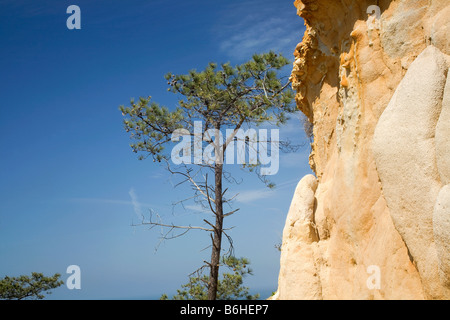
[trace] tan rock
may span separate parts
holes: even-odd
[[[433,20],[430,37],[431,39],[431,43],[439,49],[445,54],[450,55],[450,18],[449,20],[450,12],[450,7],[448,6],[439,11],[439,12]]]
[[[314,204],[315,200],[314,195],[317,188],[317,179],[312,175],[307,175],[299,182],[295,191],[295,195],[290,207],[286,223],[293,227],[295,222],[300,221],[314,221]]]
[[[447,185],[442,187],[437,198],[434,210],[433,219],[434,237],[436,245],[440,275],[440,279],[445,291],[445,296],[450,298],[450,78],[448,76],[442,105],[442,109],[436,129],[436,162],[442,183]]]
[[[448,274],[446,219],[448,215],[447,207],[435,204],[448,168],[448,118],[441,103],[446,74],[445,63],[450,61],[448,54],[448,28],[450,2],[446,0],[393,0],[379,1],[380,15],[368,13],[369,6],[375,5],[373,0],[295,0],[298,13],[305,21],[306,30],[303,40],[296,48],[292,77],[298,108],[305,113],[313,124],[314,139],[310,159],[310,165],[318,180],[313,214],[304,209],[290,210],[284,231],[277,299],[401,299],[448,298],[446,279],[442,274]],[[311,191],[300,191],[298,187],[291,208],[312,208],[304,199],[311,199]],[[375,129],[381,120],[377,144],[377,153],[372,148]],[[413,82],[415,88],[409,90],[398,85],[407,74],[405,81]],[[388,111],[388,105],[403,105],[405,113]],[[370,286],[374,276],[372,270],[379,271],[379,286]],[[384,169],[379,172],[378,161]],[[311,224],[305,216],[313,217]],[[404,154],[395,154],[402,149]],[[389,159],[389,153],[396,158]]]
[[[436,145],[436,158],[437,166],[440,176],[441,180],[443,184],[450,184],[450,116],[450,77],[448,77],[445,89],[444,96],[442,104],[442,109],[436,129],[435,137]]]
[[[439,298],[442,294],[438,272],[436,251],[433,236],[433,210],[441,185],[436,163],[434,136],[442,105],[442,98],[446,80],[447,66],[443,54],[433,46],[429,46],[411,65],[378,122],[374,136],[373,143],[374,154],[385,197],[396,228],[406,243],[422,277],[426,293],[432,298]]]
[[[441,283],[444,289],[444,294],[447,298],[450,297],[450,184],[443,187],[440,191],[435,205],[433,218],[434,234],[436,245],[438,258],[440,277]]]
[[[315,249],[314,242],[318,242],[317,233],[314,224],[314,215],[315,199],[314,195],[317,187],[317,179],[312,175],[306,175],[298,184],[291,204],[283,233],[283,240],[281,252],[281,260],[280,281],[276,298],[281,299],[291,299],[297,297],[302,297],[305,299],[321,299],[320,288],[320,282],[315,265]],[[304,274],[304,277],[299,278],[296,274]]]

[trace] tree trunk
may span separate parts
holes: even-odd
[[[215,200],[216,222],[214,232],[212,248],[210,271],[210,275],[208,289],[208,300],[216,300],[217,294],[218,284],[219,270],[221,247],[222,238],[223,222],[224,217],[223,214],[222,173],[223,173],[223,164],[215,163]]]

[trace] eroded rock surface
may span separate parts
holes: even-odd
[[[305,20],[306,30],[302,41],[294,51],[295,60],[291,77],[298,107],[314,124],[314,140],[310,157],[310,165],[318,180],[313,212],[308,214],[290,214],[294,204],[310,194],[296,191],[284,230],[278,291],[275,299],[449,299],[449,226],[448,188],[450,172],[450,130],[448,69],[450,65],[449,38],[450,2],[446,0],[385,0],[376,1],[354,0],[296,0],[295,4],[299,15]],[[375,288],[366,285],[372,270],[379,270],[380,286]]]

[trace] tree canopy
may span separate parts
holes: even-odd
[[[177,107],[171,111],[166,107],[152,101],[151,96],[145,97],[140,97],[138,101],[132,99],[129,107],[120,106],[123,115],[129,117],[124,120],[125,130],[131,133],[131,138],[137,142],[130,144],[135,153],[141,152],[140,160],[150,155],[158,161],[169,159],[170,153],[164,153],[166,144],[171,141],[171,136],[175,130],[180,129],[193,130],[193,121],[198,120],[203,121],[203,132],[212,129],[231,128],[237,130],[245,124],[250,125],[260,125],[264,123],[283,124],[287,121],[289,114],[298,110],[292,103],[294,97],[293,90],[288,90],[289,81],[283,84],[277,72],[290,63],[286,58],[273,52],[262,54],[255,54],[249,62],[233,67],[228,63],[223,64],[209,63],[204,71],[191,70],[188,74],[176,75],[169,73],[165,76],[169,86],[168,90],[182,96]]]
[[[280,70],[290,63],[286,58],[273,52],[254,55],[248,62],[233,67],[228,63],[221,64],[209,63],[203,71],[192,70],[187,74],[176,75],[169,73],[165,76],[170,92],[177,94],[180,98],[176,107],[170,109],[155,102],[149,97],[140,97],[137,101],[132,99],[129,107],[119,106],[124,118],[124,129],[131,134],[133,152],[138,153],[141,160],[151,156],[155,161],[164,163],[169,172],[181,178],[181,183],[190,183],[194,195],[186,198],[209,210],[215,220],[203,219],[205,226],[180,226],[162,223],[158,214],[156,222],[151,216],[148,222],[143,219],[142,224],[160,227],[168,231],[161,234],[163,239],[174,239],[192,230],[200,230],[208,232],[211,239],[211,257],[201,269],[206,266],[211,270],[208,279],[208,299],[215,300],[219,291],[219,265],[223,254],[222,235],[228,239],[231,248],[224,254],[229,257],[233,254],[231,237],[227,233],[230,228],[224,228],[224,218],[236,213],[239,209],[224,212],[224,204],[231,206],[234,196],[228,196],[228,188],[223,185],[235,181],[230,173],[224,169],[224,156],[227,150],[233,150],[236,139],[244,151],[240,154],[248,152],[250,160],[250,149],[261,154],[261,145],[270,148],[278,171],[278,148],[284,144],[278,140],[278,130],[268,146],[267,131],[260,135],[262,141],[256,142],[256,135],[248,132],[257,132],[252,128],[267,124],[279,126],[287,121],[289,115],[297,110],[292,103],[294,96],[288,77],[279,76]],[[272,163],[272,159],[268,159],[268,149],[264,157],[252,157],[256,161],[238,162],[243,167],[255,172],[268,187],[274,186],[265,178],[266,168],[259,170],[262,164]],[[194,153],[195,162],[173,161],[179,153],[176,148],[170,150],[171,142],[177,141],[181,137],[194,138],[194,144],[189,143],[181,149],[188,159]],[[188,292],[202,283],[203,278],[192,278]],[[204,156],[209,146],[214,152],[214,161],[207,161]],[[226,139],[220,138],[222,129],[227,131]],[[195,156],[200,145],[200,159]],[[203,143],[209,144],[203,153]],[[227,276],[225,281],[232,281]]]
[[[12,277],[6,276],[0,280],[0,299],[9,300],[38,299],[42,299],[46,296],[42,293],[51,294],[51,290],[61,286],[64,282],[59,279],[61,275],[57,273],[50,277],[46,277],[41,273],[33,272],[30,276],[22,275],[18,277]]]
[[[251,262],[245,258],[238,258],[231,256],[222,258],[222,264],[234,272],[224,272],[218,281],[217,300],[255,300],[259,298],[259,294],[253,295],[249,293],[249,288],[242,285],[246,275],[253,275],[252,271],[248,266]],[[197,274],[196,276],[191,275],[187,284],[182,285],[180,289],[177,290],[177,294],[172,297],[172,300],[208,300],[208,276],[206,275]],[[165,300],[169,299],[167,295],[163,294],[160,299]]]

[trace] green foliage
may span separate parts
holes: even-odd
[[[184,178],[179,184],[190,182],[195,194],[190,199],[208,204],[216,219],[216,224],[203,220],[214,229],[197,228],[211,233],[213,242],[211,260],[208,264],[211,272],[209,277],[200,274],[196,277],[191,276],[188,284],[183,285],[173,299],[257,299],[249,294],[247,288],[243,286],[243,277],[252,272],[247,267],[248,261],[244,259],[222,258],[222,263],[233,269],[234,273],[225,273],[219,278],[218,268],[222,242],[223,228],[223,219],[238,210],[224,213],[223,206],[234,198],[225,199],[224,195],[228,188],[223,191],[222,178],[231,183],[233,179],[230,174],[224,171],[222,163],[193,163],[199,167],[195,174],[193,168],[185,166],[172,171],[169,160],[171,155],[170,144],[174,131],[181,129],[178,133],[182,136],[193,135],[194,123],[199,120],[202,125],[201,132],[196,132],[203,137],[202,143],[211,143],[214,138],[204,135],[211,129],[219,130],[232,129],[234,134],[221,143],[215,144],[215,155],[223,156],[228,145],[235,139],[239,139],[250,147],[249,139],[237,136],[238,131],[265,124],[283,125],[288,119],[289,114],[296,112],[296,108],[292,103],[294,99],[294,93],[289,87],[290,82],[279,76],[279,71],[290,62],[286,58],[273,52],[261,54],[256,54],[247,62],[233,67],[228,63],[223,64],[209,63],[203,71],[191,70],[188,74],[176,75],[169,73],[165,76],[169,86],[168,90],[179,96],[177,107],[170,109],[151,101],[151,97],[141,98],[137,101],[132,100],[129,107],[119,106],[124,118],[125,131],[130,132],[133,141],[131,147],[141,160],[149,156],[155,161],[166,161],[168,171]],[[258,170],[262,163],[243,164],[243,168],[256,173],[268,187],[274,189],[275,185],[262,176]],[[168,228],[170,234],[175,226],[151,221],[147,224]],[[207,173],[214,173],[214,184],[208,184]],[[192,227],[177,226],[181,229],[191,231]],[[195,181],[201,177],[205,180],[199,182]],[[163,295],[161,299],[168,299],[167,295]],[[283,146],[282,142],[276,141],[279,145]],[[176,238],[178,234],[167,238]]]
[[[242,285],[245,276],[249,274],[252,275],[252,270],[247,266],[251,263],[245,258],[238,258],[231,256],[229,257],[222,257],[222,264],[232,270],[232,273],[223,273],[221,278],[218,282],[217,300],[254,300],[259,299],[259,294],[253,295],[249,294],[249,288]],[[172,297],[172,300],[207,300],[208,296],[208,283],[209,277],[206,275],[201,275],[195,276],[190,276],[188,283],[181,286],[181,289],[177,289],[177,294]],[[159,300],[167,300],[170,298],[164,293]]]
[[[294,96],[293,91],[288,88],[289,80],[284,85],[278,75],[278,71],[289,63],[286,58],[273,52],[262,54],[255,54],[250,61],[233,67],[228,62],[219,66],[215,63],[211,63],[202,71],[191,70],[188,74],[176,75],[169,73],[164,77],[168,80],[169,91],[180,95],[179,106],[172,111],[151,101],[151,97],[141,98],[136,102],[132,100],[129,107],[119,106],[125,118],[124,122],[125,130],[131,133],[131,138],[136,141],[130,145],[135,153],[141,152],[140,160],[152,155],[155,161],[168,160],[169,154],[164,153],[166,143],[170,141],[171,135],[175,129],[192,129],[193,121],[199,120],[203,122],[203,132],[209,129],[238,128],[245,124],[259,125],[267,122],[279,125],[284,124],[288,119],[288,114],[295,112],[296,108],[292,103]]]
[[[159,106],[158,103],[150,102],[151,97],[145,98],[141,97],[137,103],[133,100],[130,101],[131,107],[126,108],[123,106],[119,107],[123,115],[127,115],[131,118],[124,120],[126,133],[132,131],[131,137],[138,142],[131,144],[133,152],[144,151],[155,156],[156,160],[160,161],[165,158],[162,152],[164,149],[164,144],[170,141],[170,135],[177,129],[182,128],[180,122],[183,118],[182,110],[179,108],[172,112],[168,108]]]
[[[31,276],[22,275],[18,277],[12,277],[6,276],[0,280],[0,299],[7,300],[20,300],[28,298],[33,299],[43,299],[45,296],[41,293],[51,294],[50,290],[54,289],[62,285],[64,282],[59,280],[60,274],[56,274],[48,278],[41,273],[32,272]]]

